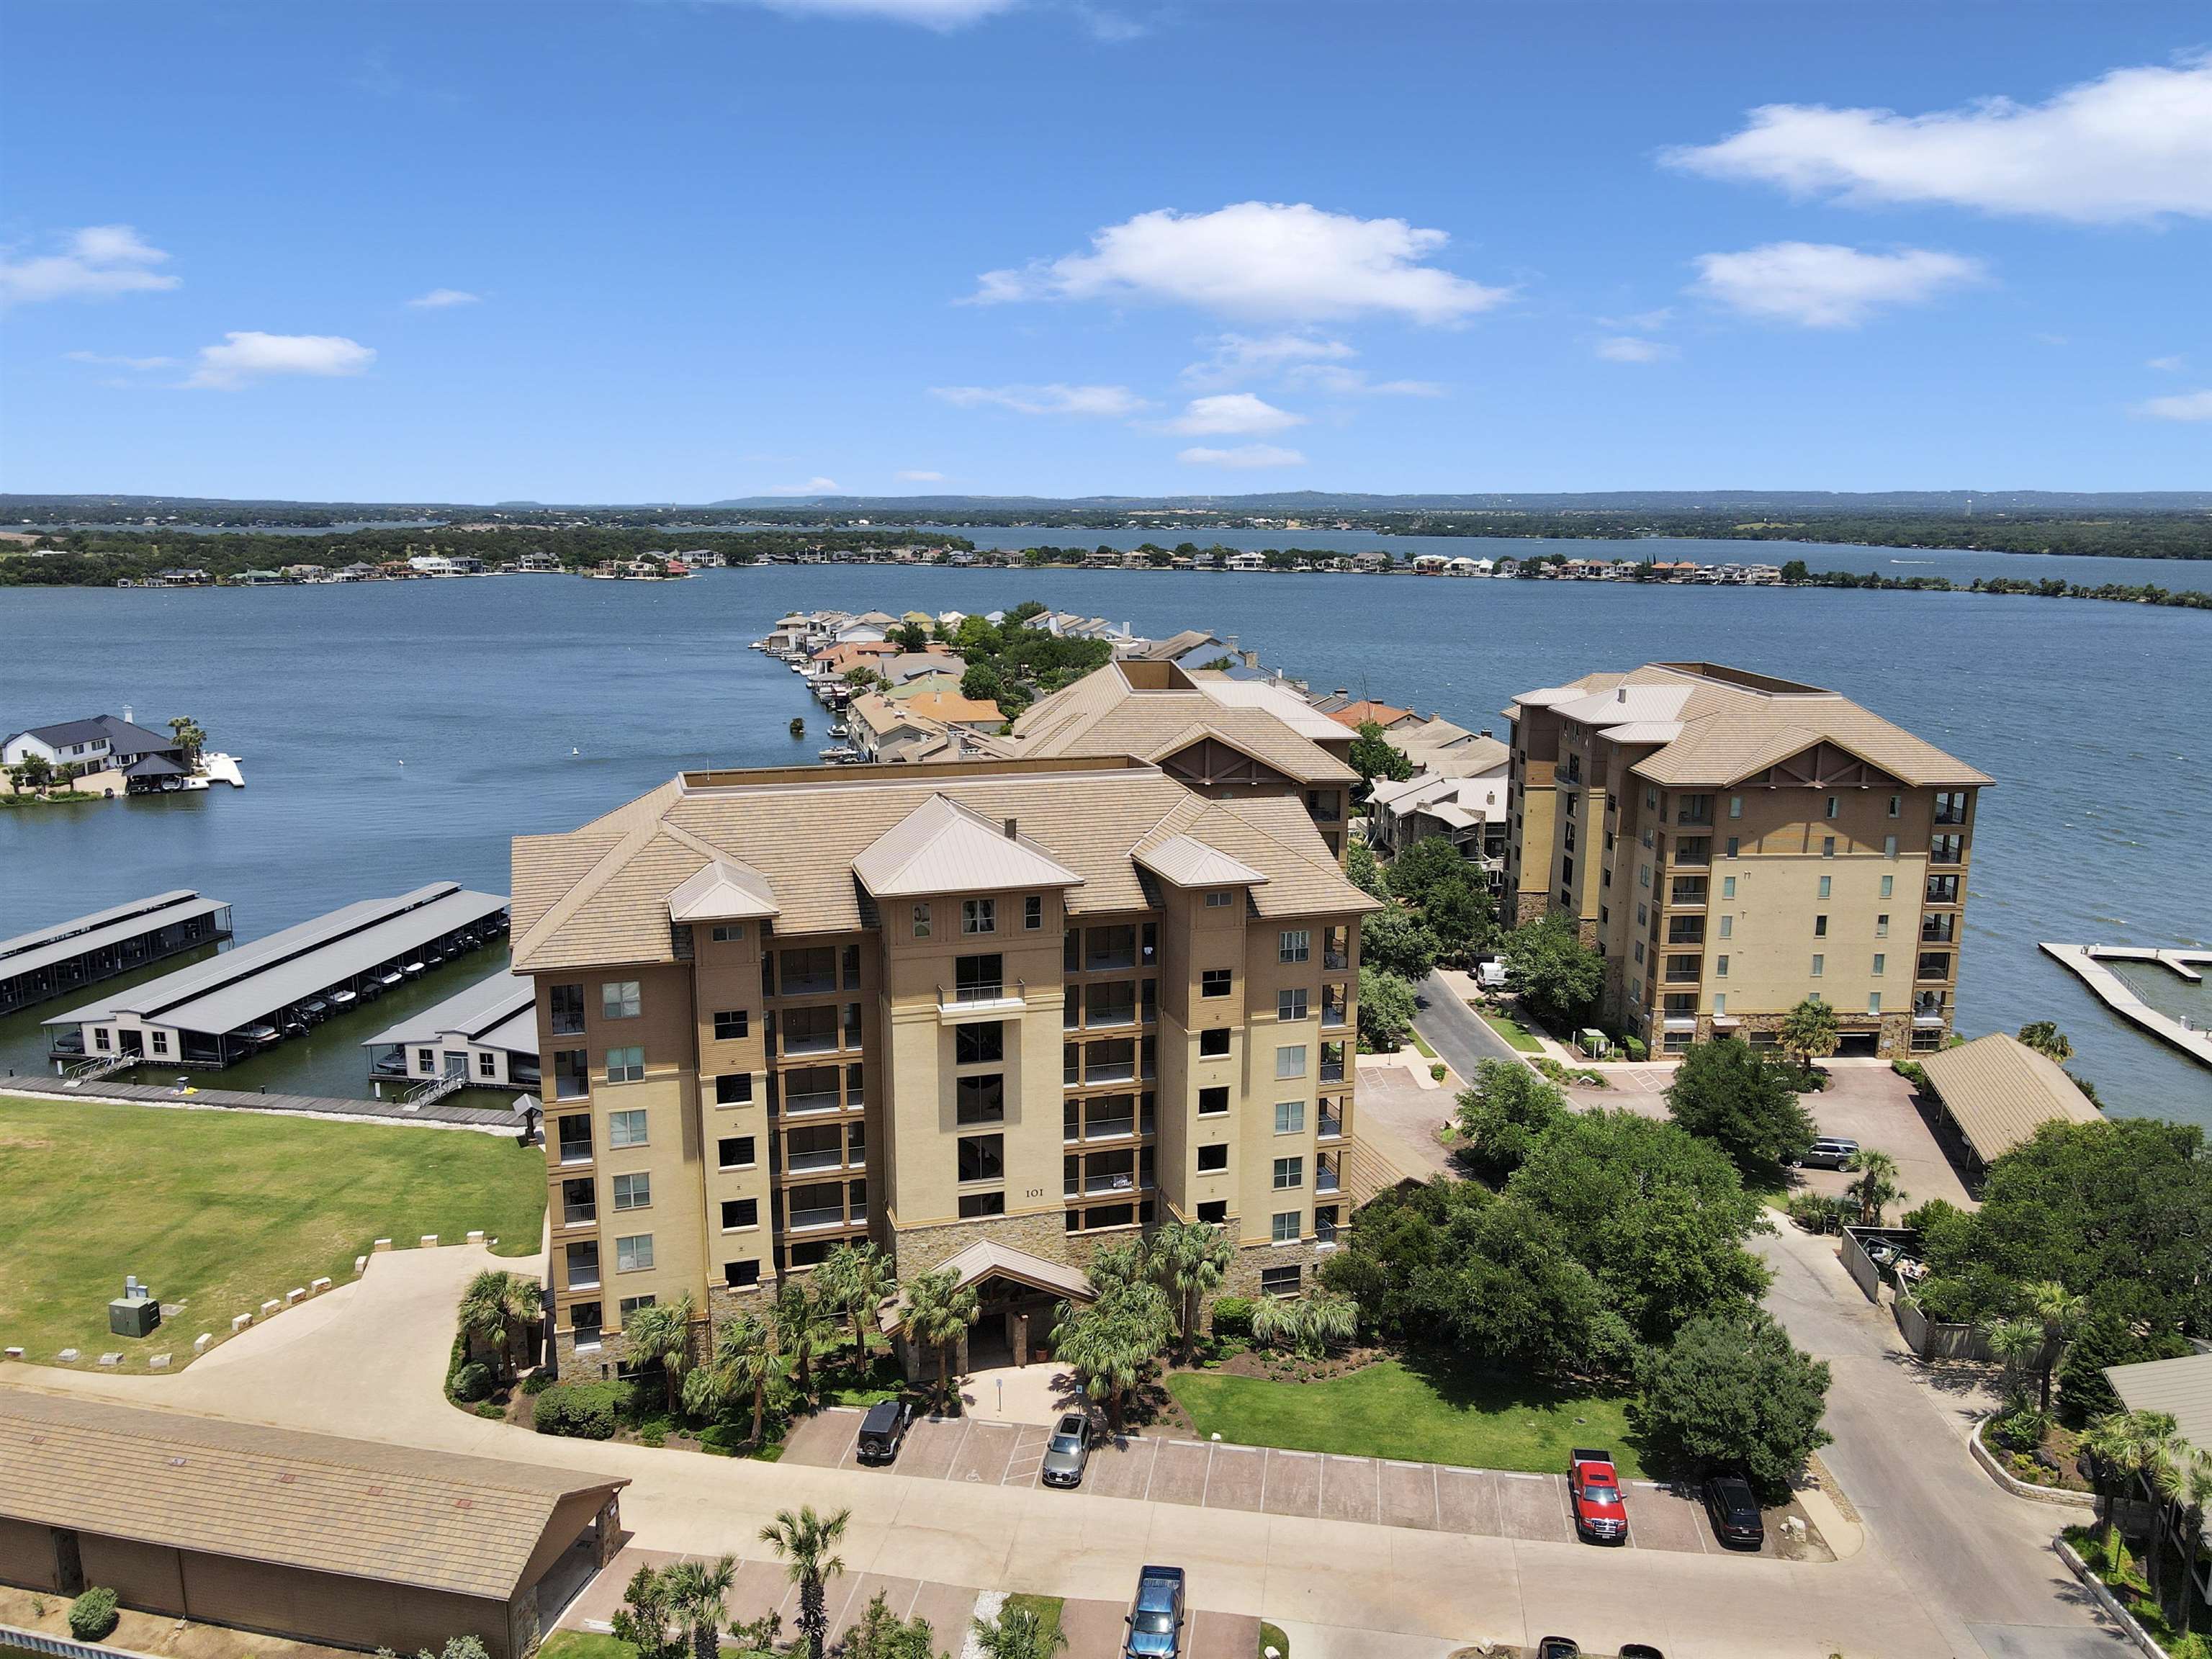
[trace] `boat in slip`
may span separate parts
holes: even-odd
[[[265,1049],[274,1046],[282,1040],[282,1034],[275,1025],[262,1024],[248,1027],[239,1033],[240,1038],[257,1049]]]
[[[848,745],[841,744],[817,751],[817,757],[821,762],[830,764],[842,764],[857,762],[860,757],[857,750]]]
[[[403,972],[407,977],[414,977],[422,974],[425,969],[425,963],[417,959],[404,964]]]
[[[404,981],[404,974],[396,969],[380,975],[378,982],[383,988],[387,990],[399,986]]]
[[[331,993],[328,1000],[333,1009],[338,1012],[343,1012],[355,1005],[358,999],[357,993],[349,989],[342,989]]]

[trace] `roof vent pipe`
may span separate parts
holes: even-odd
[[[1622,702],[1626,702],[1627,688],[1624,685],[1616,689],[1616,700]]]
[[[1018,819],[1009,817],[1003,821],[1004,835],[1009,841],[1018,839]]]

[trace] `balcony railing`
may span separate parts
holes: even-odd
[[[1135,1117],[1132,1115],[1110,1118],[1092,1117],[1085,1125],[1084,1138],[1087,1140],[1099,1140],[1127,1138],[1135,1132]]]
[[[1085,1029],[1092,1030],[1111,1029],[1135,1025],[1138,1022],[1137,1005],[1132,1002],[1127,1004],[1110,1004],[1103,1006],[1086,1006],[1085,1012]]]
[[[592,1203],[581,1205],[564,1205],[562,1225],[566,1226],[577,1226],[594,1224],[597,1218],[596,1204]]]
[[[1324,1060],[1319,1062],[1319,1079],[1322,1082],[1342,1082],[1345,1075],[1345,1062],[1341,1060]]]
[[[832,1112],[839,1109],[842,1098],[836,1090],[828,1090],[787,1095],[783,1101],[784,1112],[788,1115],[799,1115],[811,1113]]]
[[[802,975],[786,975],[782,980],[780,994],[786,998],[822,994],[834,993],[839,989],[838,977],[834,971],[829,974]]]
[[[936,988],[941,1018],[1018,1011],[1025,1007],[1026,981],[1017,981],[1011,985],[1000,981],[962,983],[949,987],[941,984]]]
[[[787,1211],[787,1230],[794,1231],[845,1225],[846,1220],[845,1211],[841,1207],[831,1206],[820,1208]]]
[[[1136,1062],[1132,1060],[1093,1064],[1087,1070],[1085,1081],[1088,1084],[1097,1084],[1134,1081],[1137,1074]]]
[[[1136,948],[1133,944],[1126,947],[1105,951],[1092,951],[1085,957],[1083,971],[1089,973],[1115,970],[1127,970],[1136,967],[1137,957]]]
[[[571,1267],[567,1285],[568,1290],[599,1289],[601,1281],[599,1266],[595,1263],[586,1267]]]
[[[788,1155],[785,1166],[787,1171],[794,1174],[839,1169],[843,1166],[844,1158],[842,1148],[805,1152],[793,1152]]]
[[[1332,1164],[1325,1161],[1316,1163],[1315,1188],[1318,1194],[1334,1194],[1341,1189],[1339,1170]]]
[[[1322,953],[1322,965],[1325,971],[1343,971],[1348,969],[1349,957],[1347,951],[1330,949],[1325,947]]]
[[[1343,1135],[1343,1120],[1340,1115],[1323,1112],[1317,1116],[1317,1136],[1322,1139],[1331,1139],[1340,1138]]]
[[[841,1046],[839,1029],[834,1026],[824,1031],[793,1031],[787,1029],[781,1034],[781,1054],[787,1057],[802,1057],[836,1052]]]

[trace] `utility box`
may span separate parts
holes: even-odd
[[[109,1304],[110,1329],[113,1334],[143,1339],[151,1334],[161,1324],[160,1302],[150,1297],[125,1297],[112,1300]]]

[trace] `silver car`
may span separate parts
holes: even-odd
[[[1044,1455],[1041,1470],[1041,1481],[1047,1486],[1073,1488],[1079,1485],[1087,1463],[1089,1449],[1089,1419],[1081,1413],[1063,1413],[1054,1427]]]

